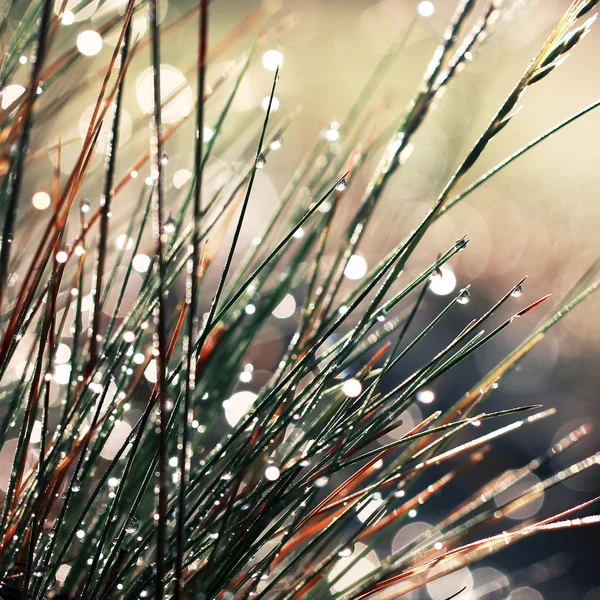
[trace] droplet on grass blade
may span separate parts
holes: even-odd
[[[266,165],[266,157],[262,153],[257,157],[255,165],[257,169],[261,169],[265,167]]]
[[[131,534],[133,534],[137,532],[139,528],[139,522],[137,518],[133,516],[132,516],[126,521],[124,529],[126,533]]]
[[[273,138],[273,139],[270,144],[269,147],[271,150],[275,151],[280,149],[282,145],[282,135],[278,135]]]
[[[441,269],[437,266],[431,273],[429,279],[430,281],[434,281],[442,279],[443,275]]]
[[[517,298],[521,297],[523,292],[522,285],[520,284],[512,291],[511,295],[512,297]]]
[[[203,128],[203,142],[206,142],[205,143],[209,141],[213,138],[215,132],[214,131],[211,127],[205,125]]]
[[[460,252],[464,250],[467,246],[468,240],[464,238],[461,238],[455,242],[454,246],[456,250]]]
[[[470,302],[470,293],[468,289],[465,288],[461,290],[461,291],[455,300],[460,304],[464,305]]]
[[[339,557],[348,557],[352,555],[354,551],[354,546],[352,545],[348,545],[341,549],[337,553]]]
[[[163,227],[164,232],[170,234],[175,232],[177,224],[176,220],[171,216],[169,216],[166,220]]]
[[[337,183],[335,187],[336,191],[340,192],[345,190],[347,187],[347,180],[345,176]]]

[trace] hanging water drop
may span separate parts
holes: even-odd
[[[456,301],[460,304],[467,304],[470,300],[470,293],[466,288],[461,290],[461,291],[457,297]]]
[[[336,191],[340,192],[345,190],[347,187],[347,181],[345,175],[337,184],[335,187]]]
[[[164,166],[165,165],[168,163],[169,159],[168,155],[165,153],[163,153],[161,158],[161,162]]]
[[[266,165],[266,157],[261,153],[256,160],[256,161],[255,165],[257,169],[261,169],[265,167]]]
[[[431,273],[429,278],[430,282],[440,281],[442,279],[443,275],[443,274],[440,268],[436,267]]]
[[[459,252],[463,251],[466,248],[467,244],[467,240],[464,238],[460,238],[462,239],[457,240],[454,245],[454,248]]]
[[[131,534],[133,534],[137,532],[139,528],[139,522],[137,518],[133,516],[129,517],[126,522],[124,528],[126,533]]]
[[[90,202],[87,198],[83,198],[80,203],[80,209],[82,213],[85,213],[89,212],[90,208]]]
[[[169,234],[175,232],[177,224],[176,220],[170,215],[169,216],[166,220],[163,227],[164,232]]]
[[[82,482],[78,479],[76,478],[72,480],[71,487],[73,493],[76,493],[80,491],[82,487]]]
[[[382,309],[377,315],[376,320],[379,322],[385,322],[387,317],[387,311],[384,310],[386,309]]]
[[[521,297],[523,292],[521,283],[519,285],[515,287],[511,294],[512,297],[517,298]]]
[[[353,554],[354,550],[354,546],[352,545],[348,545],[339,550],[337,554],[338,554],[339,557],[349,557]]]
[[[280,135],[276,135],[272,140],[269,146],[270,149],[275,151],[281,148],[282,144],[282,136]]]

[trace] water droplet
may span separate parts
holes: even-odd
[[[436,267],[432,272],[429,278],[431,282],[432,281],[439,281],[443,278],[443,274],[440,268]]]
[[[511,295],[512,297],[517,298],[521,297],[523,292],[521,283],[512,291]]]
[[[222,480],[228,481],[232,479],[232,474],[229,472],[225,472],[221,477]]]
[[[466,288],[462,290],[461,291],[456,300],[459,304],[467,304],[470,300],[470,293]]]
[[[347,187],[347,181],[345,175],[337,184],[335,187],[336,191],[340,192],[345,190]]]
[[[383,308],[378,314],[376,318],[378,322],[384,322],[386,321],[387,313]]]
[[[90,208],[90,202],[87,198],[83,198],[80,203],[80,209],[82,213],[85,213],[89,212]]]
[[[219,534],[215,532],[212,532],[208,534],[208,536],[211,540],[215,540],[218,539],[219,535]]]
[[[161,159],[161,163],[164,165],[168,163],[169,159],[168,155],[165,153],[163,153]]]
[[[339,550],[337,554],[338,554],[339,557],[348,557],[352,555],[354,551],[354,546],[352,545],[348,545]]]
[[[271,150],[275,151],[281,148],[282,144],[282,136],[280,135],[276,135],[271,142],[269,146]]]
[[[324,476],[320,477],[315,481],[315,486],[319,488],[321,488],[325,486],[328,482],[328,477]]]
[[[170,215],[169,216],[166,220],[163,227],[165,233],[171,233],[175,232],[177,224],[176,220]]]
[[[457,251],[461,252],[462,251],[466,248],[467,244],[467,240],[465,238],[461,238],[455,242],[454,247]]]
[[[261,169],[265,167],[266,165],[266,157],[261,153],[256,160],[256,161],[255,165],[257,169]]]
[[[133,534],[137,532],[139,528],[139,522],[137,518],[133,516],[132,516],[126,521],[124,529],[126,533],[131,534]]]
[[[71,488],[73,493],[76,493],[80,491],[82,487],[82,482],[78,479],[76,478],[72,480]]]

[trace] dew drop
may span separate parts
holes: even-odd
[[[465,238],[461,238],[455,242],[454,247],[457,251],[461,252],[462,251],[466,248],[467,244],[467,240]]]
[[[175,219],[170,215],[166,220],[163,227],[165,233],[174,233],[176,229],[177,223]]]
[[[337,554],[338,554],[339,557],[348,557],[352,555],[354,551],[354,546],[352,545],[348,545],[339,550]]]
[[[512,297],[517,298],[521,297],[523,292],[521,283],[512,291],[511,295]]]
[[[90,208],[90,202],[87,198],[83,198],[80,203],[80,209],[82,213],[85,213],[89,212]]]
[[[280,135],[276,135],[272,140],[269,146],[270,149],[275,151],[281,148],[282,144],[282,136]]]
[[[266,165],[266,157],[261,153],[256,160],[256,161],[255,165],[257,169],[261,169],[265,167]]]
[[[443,275],[443,274],[440,268],[436,267],[432,272],[429,277],[430,281],[438,281],[442,279]]]
[[[462,290],[461,291],[456,300],[459,304],[467,304],[470,300],[470,293],[466,288]]]
[[[125,532],[129,534],[133,534],[137,532],[139,528],[139,522],[137,518],[133,516],[132,516],[126,521],[125,526]]]
[[[82,482],[78,479],[76,478],[72,480],[71,488],[73,493],[76,493],[80,491],[82,487]]]
[[[315,481],[315,486],[319,488],[321,488],[328,484],[328,477],[324,476],[320,477]]]
[[[335,187],[336,191],[340,192],[345,190],[347,187],[347,181],[345,175],[337,184]]]

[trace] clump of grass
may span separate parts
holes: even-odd
[[[519,347],[451,406],[433,413],[393,442],[384,436],[397,428],[419,392],[549,299],[549,295],[522,305],[524,277],[402,382],[388,389],[395,369],[448,315],[470,301],[469,286],[462,288],[424,328],[415,332],[415,317],[441,267],[469,247],[466,235],[444,250],[411,281],[401,275],[429,227],[488,179],[556,131],[595,108],[594,103],[530,142],[466,187],[458,188],[494,137],[510,126],[526,89],[543,83],[589,31],[594,0],[575,0],[448,181],[418,226],[345,294],[341,280],[368,227],[385,217],[376,211],[384,190],[398,170],[411,167],[405,151],[441,96],[476,53],[504,9],[502,3],[461,0],[411,102],[395,123],[363,140],[371,96],[407,40],[411,23],[384,57],[344,121],[327,129],[297,168],[266,227],[241,262],[235,256],[252,201],[256,174],[279,149],[297,109],[276,124],[271,109],[281,71],[277,68],[253,148],[240,152],[240,165],[226,182],[209,195],[206,168],[227,124],[228,112],[259,46],[273,33],[263,33],[252,48],[211,86],[207,81],[207,65],[244,27],[214,49],[208,47],[209,1],[203,0],[173,25],[158,25],[160,0],[129,1],[122,15],[103,24],[101,34],[116,33],[119,41],[103,74],[93,79],[98,99],[76,163],[67,177],[61,176],[62,141],[53,148],[57,162],[45,231],[23,252],[29,223],[18,218],[26,169],[37,156],[29,151],[32,134],[53,116],[63,80],[80,56],[72,49],[50,62],[60,20],[69,18],[65,5],[39,0],[28,5],[10,36],[7,19],[21,7],[11,1],[0,17],[5,50],[0,68],[2,90],[16,75],[20,55],[35,55],[26,89],[0,112],[2,139],[0,298],[2,337],[0,343],[0,445],[14,448],[0,525],[0,598],[190,598],[205,599],[396,598],[535,533],[595,523],[600,515],[579,516],[595,499],[544,519],[508,526],[503,519],[562,481],[598,464],[595,454],[532,486],[498,509],[493,500],[589,432],[586,426],[522,468],[497,474],[418,538],[358,575],[355,569],[372,547],[493,452],[488,442],[513,431],[527,429],[554,412],[536,404],[487,413],[483,405],[500,383],[556,324],[600,286],[595,264]],[[165,128],[162,112],[178,91],[165,100],[159,77],[161,49],[174,25],[192,18],[198,21],[196,112]],[[231,396],[250,350],[290,290],[304,297],[294,336],[257,395]],[[129,64],[147,51],[153,68],[153,105],[148,148],[140,157],[129,157],[119,145],[124,92],[130,87]],[[170,136],[187,118],[194,118],[194,166],[181,203],[165,181]],[[109,252],[120,194],[141,169],[151,170],[125,228],[125,241],[115,256]],[[105,122],[111,126],[99,204],[80,197]],[[370,157],[381,157],[342,236],[333,234],[349,188],[356,188]],[[150,230],[155,250],[134,303],[125,306],[136,258]],[[205,107],[220,86],[227,92],[212,138],[205,139]],[[132,36],[132,18],[148,7],[149,37]],[[224,262],[214,284],[206,278],[217,256]],[[223,433],[223,402],[236,413]],[[183,299],[170,294],[179,279],[187,283]],[[10,375],[17,359],[25,363],[20,378]],[[329,144],[341,132],[344,142],[337,153]],[[462,589],[448,589],[448,598],[460,597]],[[482,4],[481,16],[467,27]],[[144,377],[155,383],[148,393]],[[137,421],[127,417],[137,407]]]

